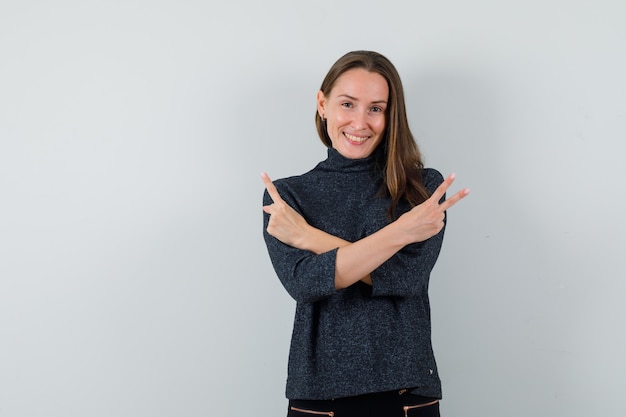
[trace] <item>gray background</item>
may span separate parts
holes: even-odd
[[[626,126],[626,3],[619,1],[367,1],[263,2],[151,1],[0,1],[0,416],[284,416],[284,380],[294,304],[275,278],[261,236],[261,170],[276,178],[302,173],[324,158],[325,152],[314,131],[315,95],[327,68],[345,51],[371,48],[388,56],[396,65],[405,83],[411,125],[429,165],[459,175],[455,188],[470,186],[473,194],[452,210],[444,249],[432,278],[434,344],[444,384],[444,416],[589,416],[622,414],[626,371],[624,318],[626,206],[623,185]]]

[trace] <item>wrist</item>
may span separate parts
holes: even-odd
[[[388,241],[399,250],[400,249],[409,244],[412,243],[411,236],[407,233],[402,221],[401,217],[395,221],[389,224],[387,227],[389,235],[388,236]]]
[[[306,250],[310,251],[314,251],[314,246],[315,233],[316,229],[307,224],[305,224],[301,230],[301,232],[298,237],[297,247]]]

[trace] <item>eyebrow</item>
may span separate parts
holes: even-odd
[[[354,101],[359,101],[358,99],[347,94],[342,94],[337,97],[344,97]],[[382,104],[387,104],[387,101],[385,100],[375,100],[377,101],[373,101],[372,104],[379,104],[384,103]]]

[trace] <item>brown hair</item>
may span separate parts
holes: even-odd
[[[388,104],[386,112],[386,125],[383,139],[379,145],[383,150],[382,160],[383,181],[381,193],[391,198],[391,203],[388,214],[391,218],[395,217],[395,208],[401,199],[406,200],[413,207],[423,202],[430,196],[423,183],[422,172],[424,167],[419,149],[409,128],[406,111],[403,88],[398,72],[391,62],[381,54],[371,51],[352,51],[339,58],[330,69],[323,81],[320,89],[327,98],[338,78],[344,73],[351,69],[360,68],[379,74],[387,81],[389,92]],[[315,121],[320,140],[328,147],[332,147],[332,142],[326,130],[326,126],[316,110]]]

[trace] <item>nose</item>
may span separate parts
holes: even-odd
[[[367,116],[368,118],[367,110],[362,110],[354,113],[353,124],[353,125],[355,129],[362,129],[366,128],[367,124]]]

